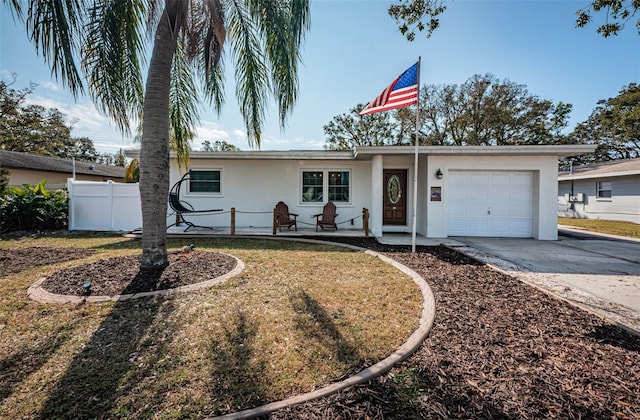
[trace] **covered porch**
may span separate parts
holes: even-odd
[[[304,227],[300,228],[296,231],[292,229],[290,230],[277,231],[274,236],[272,228],[262,227],[237,227],[232,235],[230,227],[218,227],[208,228],[194,227],[184,232],[186,226],[182,225],[180,226],[173,226],[167,229],[167,236],[172,237],[253,237],[292,238],[310,238],[329,241],[333,238],[347,237],[358,238],[365,238],[365,232],[361,229],[350,229],[346,228],[333,231],[328,230],[316,232],[315,228]],[[396,246],[411,246],[412,241],[412,237],[410,233],[401,233],[389,232],[379,236],[374,236],[369,234],[368,238],[374,238],[381,244]],[[416,238],[416,245],[421,246],[431,246],[448,245],[453,246],[460,245],[460,242],[450,238],[428,238],[417,233]],[[141,230],[135,230],[129,234],[137,236],[141,234]]]

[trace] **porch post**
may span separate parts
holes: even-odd
[[[230,212],[231,216],[231,224],[230,233],[231,235],[235,235],[236,221],[235,207],[232,207]]]
[[[363,220],[363,228],[365,235],[365,237],[369,237],[369,213],[368,209],[364,208],[363,209],[362,214]]]
[[[383,211],[383,155],[375,155],[372,157],[371,172],[371,186],[372,188],[371,195],[370,230],[374,237],[382,237]]]

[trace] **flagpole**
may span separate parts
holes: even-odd
[[[416,113],[415,139],[414,164],[414,185],[413,204],[412,249],[412,253],[416,253],[416,241],[417,219],[418,186],[418,161],[419,139],[419,123],[420,101],[420,79],[421,57],[420,55],[418,58],[417,77],[418,97]]]

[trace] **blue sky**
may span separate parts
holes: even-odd
[[[441,18],[440,27],[429,40],[419,33],[411,44],[397,30],[394,22],[387,14],[388,1],[364,0],[311,0],[311,27],[303,47],[303,63],[300,68],[300,98],[284,132],[280,130],[275,102],[268,111],[261,150],[320,149],[326,143],[322,127],[335,116],[346,112],[356,104],[368,102],[401,73],[422,56],[421,84],[461,84],[474,75],[488,73],[526,86],[530,94],[546,99],[574,104],[569,130],[587,118],[600,99],[615,97],[622,88],[632,82],[640,83],[640,37],[631,22],[620,35],[606,39],[595,33],[595,24],[579,29],[575,28],[575,11],[588,4],[588,0],[519,1],[459,0],[447,3],[447,10]],[[29,101],[48,107],[56,107],[76,121],[72,135],[91,137],[99,151],[111,153],[132,146],[132,140],[122,136],[106,118],[100,115],[87,97],[74,100],[51,75],[43,60],[37,56],[22,27],[14,23],[9,12],[0,5],[0,76],[7,82],[14,72],[19,77],[13,88],[24,88],[30,81],[39,84]],[[232,65],[227,65],[226,102],[220,117],[206,108],[202,108],[200,125],[194,148],[198,148],[202,140],[224,140],[248,151],[244,125],[235,98]]]

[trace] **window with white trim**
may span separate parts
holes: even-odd
[[[328,189],[329,193],[328,200],[336,202],[350,202],[350,175],[349,171],[328,171]]]
[[[341,203],[346,203],[350,202],[350,181],[351,179],[349,170],[314,170],[310,171],[302,171],[302,180],[301,203],[322,203],[330,201]]]
[[[597,183],[597,189],[596,196],[597,198],[608,199],[612,198],[612,183],[609,181],[600,181],[598,182]]]
[[[221,170],[192,170],[189,185],[189,192],[194,193],[221,194]]]

